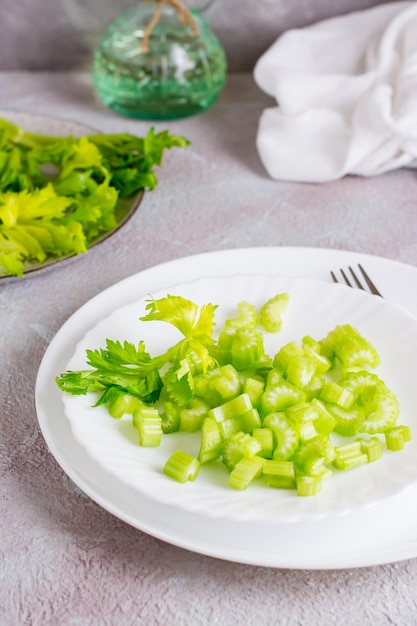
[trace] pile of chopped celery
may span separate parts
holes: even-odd
[[[274,356],[264,353],[264,332],[279,333],[285,317],[289,294],[281,293],[272,298],[258,310],[246,301],[238,303],[236,317],[226,321],[215,338],[214,333],[215,306],[209,303],[201,307],[179,296],[169,295],[161,299],[148,301],[143,321],[159,320],[172,323],[184,337],[162,355],[151,357],[142,341],[137,345],[107,339],[106,348],[87,351],[88,370],[64,372],[56,381],[60,389],[71,394],[100,393],[97,405],[106,405],[111,416],[116,419],[129,416],[138,433],[140,446],[159,446],[163,437],[175,432],[184,432],[184,448],[173,453],[166,461],[163,471],[174,480],[185,483],[196,479],[202,466],[221,463],[229,474],[229,485],[236,490],[246,489],[254,480],[262,480],[272,488],[291,489],[300,496],[311,496],[320,492],[324,480],[335,472],[347,470],[379,460],[384,450],[400,451],[411,438],[410,428],[397,424],[399,405],[395,396],[374,371],[380,364],[380,358],[373,345],[354,328],[346,324],[337,326],[324,337],[317,339],[307,335],[299,343],[294,341],[282,345]],[[189,454],[185,433],[201,433],[199,454]]]
[[[142,189],[152,190],[158,182],[153,167],[160,164],[165,150],[176,146],[183,147],[189,143],[185,138],[170,135],[166,130],[156,134],[152,128],[143,139],[129,134],[97,134],[86,137],[51,137],[29,132],[5,120],[0,119],[0,274],[23,276],[27,266],[41,264],[48,260],[85,252],[98,237],[115,229],[126,212],[126,199],[132,198]]]

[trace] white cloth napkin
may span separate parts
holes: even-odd
[[[273,179],[306,182],[322,182],[335,180],[347,174],[371,176],[402,167],[417,167],[417,2],[395,2],[323,21],[306,28],[287,31],[259,58],[254,70],[254,78],[259,87],[277,100],[278,106],[264,110],[258,123],[257,149],[267,171]]]

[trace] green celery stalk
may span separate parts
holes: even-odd
[[[262,470],[264,462],[264,459],[256,455],[251,456],[244,456],[236,465],[230,473],[228,484],[233,488],[239,490],[245,490],[255,478],[259,478],[262,474]]]
[[[199,462],[203,464],[221,457],[223,440],[218,424],[213,418],[206,417],[202,423],[200,448],[198,458]]]
[[[178,431],[180,427],[180,416],[178,406],[172,402],[168,401],[163,403],[163,410],[161,414],[161,427],[164,434],[174,433]]]
[[[252,435],[260,444],[261,448],[257,454],[262,457],[267,459],[271,459],[272,457],[274,446],[274,442],[273,433],[271,429],[266,427],[254,428]]]
[[[252,408],[238,416],[238,421],[240,425],[241,431],[252,434],[254,429],[261,427],[261,419],[258,412],[256,408]]]
[[[320,393],[319,398],[329,403],[335,404],[339,406],[344,409],[350,409],[353,405],[355,401],[355,397],[353,393],[348,389],[333,381],[327,381],[324,385]]]
[[[289,382],[299,387],[303,388],[307,387],[312,380],[316,373],[317,367],[315,361],[304,355],[300,356],[295,356],[290,359],[286,369],[286,377]]]
[[[209,388],[217,392],[222,400],[223,401],[229,400],[237,396],[241,390],[241,382],[238,373],[232,364],[227,364],[216,370],[214,375],[210,377],[209,384]]]
[[[259,441],[247,433],[239,432],[223,442],[222,453],[222,461],[231,472],[243,457],[248,457],[256,455],[261,451],[261,445]]]
[[[367,463],[368,461],[368,456],[362,452],[361,441],[355,441],[350,443],[341,445],[335,447],[335,457],[333,461],[333,465],[336,469],[343,470],[351,469]]]
[[[260,402],[261,398],[263,392],[265,387],[265,383],[262,379],[253,377],[249,375],[249,376],[245,378],[242,389],[242,392],[247,394],[249,396],[251,403],[254,408],[257,408]]]
[[[322,487],[322,480],[320,477],[310,476],[300,474],[296,474],[296,485],[297,495],[303,497],[310,497],[316,495],[321,491]]]
[[[276,333],[281,330],[283,322],[283,314],[288,305],[289,300],[289,296],[286,292],[281,294],[278,294],[271,298],[265,303],[262,305],[260,313],[260,323],[267,332]]]
[[[231,347],[231,359],[235,368],[240,371],[256,367],[264,354],[263,336],[259,331],[249,328],[238,328],[234,335]]]
[[[223,440],[229,439],[230,438],[241,430],[239,420],[235,418],[231,417],[215,423],[217,423]]]
[[[269,486],[276,488],[291,489],[295,489],[296,486],[295,481],[295,473],[294,464],[292,461],[288,461],[266,460],[263,466],[263,473],[267,478],[267,482]]]
[[[218,422],[231,418],[236,418],[253,408],[249,396],[243,393],[234,398],[214,408],[210,409],[209,416],[214,418]]]
[[[387,448],[392,451],[398,451],[404,449],[405,443],[411,441],[412,437],[409,427],[402,425],[401,426],[397,426],[385,432],[385,437]]]
[[[369,411],[365,417],[361,425],[361,431],[369,434],[382,433],[394,427],[400,412],[399,404],[397,399],[392,393],[388,392],[386,393],[377,391],[372,402],[367,405],[365,403],[365,410],[368,406]]]
[[[195,481],[198,475],[200,468],[199,460],[182,450],[177,450],[170,456],[164,466],[163,471],[166,475],[181,483],[184,483],[188,481]]]
[[[368,439],[359,438],[361,452],[367,455],[368,463],[373,462],[381,458],[382,454],[382,446],[381,442],[379,438],[375,436]]]
[[[258,314],[254,305],[246,301],[242,301],[237,304],[238,313],[237,317],[227,319],[225,323],[225,331],[232,329],[234,331],[237,329],[255,329],[257,325],[258,321]]]
[[[180,409],[180,430],[187,432],[195,432],[199,430],[204,420],[208,413],[209,407],[204,401],[198,398],[192,398],[186,408]]]
[[[285,413],[281,412],[282,413],[270,413],[264,420],[263,425],[271,429],[274,437],[274,443],[273,460],[290,460],[293,456],[298,448],[299,444],[299,437],[297,429],[293,421],[287,417]]]
[[[133,413],[132,421],[139,435],[139,441],[141,446],[148,447],[156,447],[160,445],[163,433],[161,423],[161,418],[157,409],[150,407],[142,406]]]

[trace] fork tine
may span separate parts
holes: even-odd
[[[370,278],[360,263],[358,266],[370,290],[372,294],[377,295],[381,297],[383,297]]]
[[[340,271],[346,284],[350,287],[352,287],[352,285],[346,274],[343,270],[344,269],[340,269]]]
[[[382,294],[379,291],[366,272],[361,264],[358,264],[358,267],[370,291],[373,295],[377,295],[383,298]],[[349,267],[349,271],[354,282],[357,287],[365,291],[366,290],[350,265]],[[350,287],[354,287],[351,282],[345,271],[341,268],[339,271],[343,278],[346,285]],[[329,271],[333,281],[333,282],[338,283],[339,281],[336,275],[333,271]]]
[[[349,270],[358,288],[364,290],[364,288],[362,284],[353,270],[352,267],[349,267]]]

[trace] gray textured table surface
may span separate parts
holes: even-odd
[[[416,560],[353,570],[315,571],[281,570],[226,562],[174,547],[132,528],[95,504],[72,483],[49,453],[39,429],[34,404],[34,391],[38,367],[49,342],[72,313],[101,290],[132,274],[166,261],[201,252],[253,246],[302,246],[343,249],[379,255],[417,266],[416,173],[403,170],[370,179],[348,177],[332,184],[310,185],[279,183],[268,179],[259,161],[254,144],[259,114],[271,102],[255,88],[250,75],[232,75],[219,102],[209,112],[197,117],[155,125],[189,137],[193,146],[168,153],[158,173],[159,187],[147,195],[135,217],[111,239],[74,262],[33,278],[0,286],[1,405],[1,564],[0,625],[8,626],[35,625],[125,626],[276,625],[417,625]],[[0,73],[0,106],[79,120],[105,132],[126,130],[140,134],[148,129],[148,123],[117,117],[97,103],[87,74]]]

